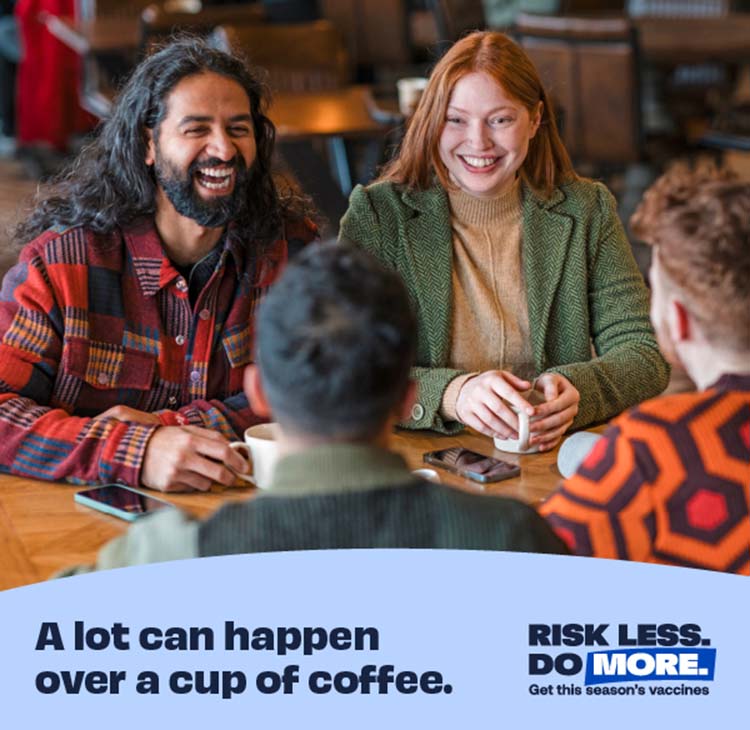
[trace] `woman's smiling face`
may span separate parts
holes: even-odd
[[[462,77],[453,88],[439,142],[439,154],[452,182],[465,192],[473,196],[487,198],[495,197],[509,189],[526,157],[530,141],[537,131],[541,117],[541,102],[532,115],[519,101],[508,96],[499,84],[484,72],[474,72]]]

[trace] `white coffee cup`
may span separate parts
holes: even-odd
[[[413,114],[428,83],[428,79],[423,77],[408,77],[397,80],[396,84],[398,93],[399,107],[401,114],[408,118]]]
[[[530,417],[526,411],[520,411],[514,406],[508,405],[517,414],[518,420],[518,437],[503,439],[496,437],[494,439],[494,445],[496,449],[510,453],[527,454],[539,452],[539,444],[529,444],[530,435],[530,424],[537,420],[535,417]]]
[[[244,434],[244,441],[231,442],[230,446],[247,460],[252,462],[252,473],[235,473],[238,477],[260,488],[268,488],[271,482],[275,465],[278,459],[278,450],[277,435],[278,423],[267,423],[253,426],[247,429]]]
[[[526,454],[535,453],[539,451],[539,444],[530,445],[529,441],[531,437],[530,428],[530,424],[539,419],[537,416],[529,416],[525,411],[521,411],[514,405],[506,401],[506,405],[518,416],[518,438],[514,439],[511,438],[503,439],[496,437],[494,441],[495,448],[499,450],[511,453]],[[545,402],[543,394],[533,388],[520,394],[525,400],[533,406],[537,406]]]

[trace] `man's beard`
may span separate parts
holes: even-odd
[[[179,214],[193,220],[202,226],[209,228],[223,227],[240,216],[246,204],[247,190],[253,176],[254,166],[248,169],[242,156],[238,154],[230,164],[215,157],[199,162],[194,160],[185,175],[169,161],[157,155],[154,167],[156,180],[175,209]],[[202,198],[196,189],[197,184],[195,174],[201,168],[214,167],[218,166],[234,168],[235,174],[234,186],[231,193],[223,196],[216,196],[206,199]]]

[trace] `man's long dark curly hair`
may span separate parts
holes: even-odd
[[[92,142],[83,149],[77,159],[54,181],[39,192],[33,213],[15,229],[16,243],[26,243],[53,226],[73,227],[80,226],[105,234],[140,217],[154,214],[156,203],[156,185],[152,169],[145,162],[147,151],[147,130],[153,130],[158,137],[158,127],[166,116],[168,96],[177,84],[186,77],[207,72],[218,74],[237,82],[249,97],[257,150],[253,180],[240,218],[236,222],[245,240],[273,238],[279,233],[283,217],[294,214],[295,207],[302,214],[308,213],[300,199],[291,196],[281,200],[271,174],[271,160],[275,138],[275,128],[267,116],[268,92],[259,74],[240,58],[215,49],[198,38],[181,38],[170,43],[147,58],[136,68],[116,100],[111,115],[101,126]]]

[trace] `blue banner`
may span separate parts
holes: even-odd
[[[16,727],[127,730],[170,726],[185,730],[213,727],[310,727],[374,729],[412,727],[494,729],[511,723],[529,727],[634,729],[677,724],[682,728],[720,727],[745,713],[750,633],[747,628],[750,582],[743,577],[672,567],[568,557],[472,551],[360,550],[271,553],[184,561],[104,572],[29,586],[0,593],[0,698],[6,723]]]

